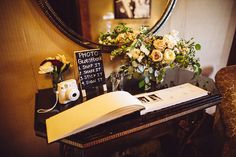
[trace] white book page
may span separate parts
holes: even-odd
[[[121,111],[120,109],[128,106],[137,105],[136,110],[140,110],[143,107],[141,102],[133,96],[127,92],[123,91],[117,91],[115,92],[107,93],[89,100],[85,102],[60,113],[47,119],[46,122],[48,142],[49,143],[65,137],[78,132],[97,125],[122,116],[132,112],[129,110],[127,111],[128,113],[124,110],[118,114],[110,114],[111,113],[116,111]],[[105,116],[109,114],[110,119]],[[135,109],[132,109],[134,113]]]
[[[184,102],[194,99],[204,96],[206,96],[208,93],[209,92],[205,90],[193,85],[189,83],[185,83],[187,84],[184,84],[161,90],[160,90],[153,92],[136,95],[137,98],[142,101],[143,105],[145,108],[146,109],[141,111],[141,115],[143,115],[149,112],[161,109],[167,107]]]

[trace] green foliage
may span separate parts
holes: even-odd
[[[201,50],[201,45],[194,42],[192,37],[190,40],[180,39],[177,31],[173,31],[168,34],[161,36],[146,33],[148,32],[147,27],[141,27],[139,31],[136,31],[128,27],[123,23],[116,26],[112,32],[101,33],[99,40],[100,43],[108,45],[114,44],[119,47],[111,52],[111,57],[112,59],[122,55],[122,60],[123,64],[119,71],[123,72],[128,79],[137,78],[143,78],[139,83],[139,88],[149,89],[151,85],[151,81],[158,83],[162,82],[167,68],[174,68],[176,67],[192,69],[196,76],[201,73],[201,69],[199,59],[195,56],[197,51]]]
[[[141,80],[138,85],[140,87],[138,88],[143,88],[145,85],[145,81],[143,80]]]
[[[196,44],[195,47],[196,50],[201,50],[201,45],[200,44]]]

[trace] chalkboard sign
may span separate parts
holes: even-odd
[[[83,92],[83,90],[88,90],[98,86],[104,86],[105,84],[105,77],[103,63],[101,51],[98,49],[91,49],[93,50],[77,51],[75,53],[76,57],[76,61],[78,66],[79,77],[80,81],[83,95],[85,95],[87,94]]]

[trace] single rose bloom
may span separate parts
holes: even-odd
[[[133,59],[138,59],[140,55],[141,51],[139,49],[135,48],[131,50],[130,53]]]
[[[167,47],[173,49],[175,45],[173,42],[169,41],[167,43]]]
[[[167,48],[173,49],[174,47],[174,46],[178,43],[171,39],[171,36],[170,36],[164,36],[163,40],[164,40],[167,46]]]
[[[178,41],[175,37],[169,34],[165,35],[164,35],[163,39],[173,44],[174,45],[176,45]]]
[[[154,62],[161,61],[162,61],[163,57],[163,55],[160,50],[154,49],[151,54],[151,57]]]
[[[37,73],[41,74],[45,74],[48,73],[53,72],[53,68],[54,69],[52,64],[49,60],[48,62],[46,62],[42,65],[39,67],[39,72]]]
[[[163,50],[166,48],[166,41],[165,40],[157,39],[158,40],[154,40],[153,44],[156,49]]]
[[[176,56],[173,50],[167,49],[166,49],[164,53],[164,60],[168,63],[169,63],[174,61]]]

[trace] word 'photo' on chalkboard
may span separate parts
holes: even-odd
[[[103,64],[102,55],[100,50],[98,49],[91,49],[93,50],[75,51],[77,66],[78,64],[78,71],[80,83],[81,84],[82,94],[84,96],[86,96],[86,90],[90,90],[96,87],[103,86],[103,90],[107,92],[105,80],[105,76]]]

